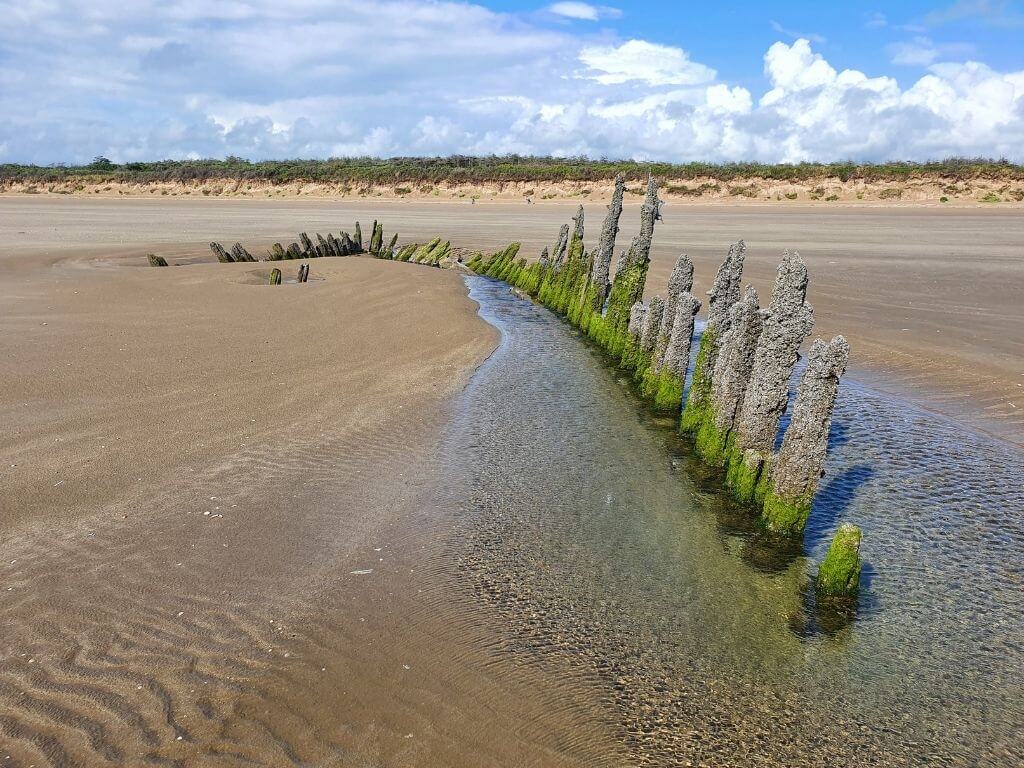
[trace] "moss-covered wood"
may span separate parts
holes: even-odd
[[[167,267],[168,265],[167,261],[162,257],[151,253],[147,255],[147,258],[150,266],[157,267]]]
[[[858,593],[862,566],[860,551],[862,537],[861,530],[855,525],[844,523],[839,528],[831,543],[827,553],[819,568],[815,584],[818,596],[833,597],[852,597]]]

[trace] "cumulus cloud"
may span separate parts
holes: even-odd
[[[920,159],[955,154],[1004,156],[1024,161],[1024,72],[1004,72],[942,52],[917,57],[924,76],[902,86],[892,77],[836,68],[805,39],[775,43],[762,55],[766,86],[756,89],[725,81],[682,48],[639,40],[617,40],[604,30],[597,39],[576,33],[578,25],[548,24],[535,15],[504,14],[463,2],[408,0],[294,0],[285,7],[275,0],[206,4],[190,0],[91,0],[87,3],[11,3],[0,4],[0,162],[86,161],[101,153],[117,161],[237,155],[253,159],[355,155],[527,153],[667,159],[790,161],[844,159]]]
[[[570,2],[556,2],[548,7],[548,11],[558,16],[576,20],[597,21],[604,18],[617,18],[621,16],[621,11],[616,8],[605,6],[595,6],[589,3],[572,1]]]
[[[708,82],[716,77],[715,71],[704,65],[691,61],[686,51],[678,48],[655,44],[640,40],[630,40],[618,46],[587,46],[580,51],[579,58],[592,72],[586,76],[604,85],[610,85],[638,81],[654,86],[667,85],[691,85]]]

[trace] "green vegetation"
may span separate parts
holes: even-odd
[[[843,523],[840,527],[829,547],[828,551],[820,566],[816,580],[816,590],[820,596],[838,596],[842,597],[855,595],[858,590],[861,571],[860,547],[861,541],[861,531],[857,526]]]
[[[283,160],[251,162],[242,158],[118,163],[100,157],[87,165],[59,165],[47,166],[0,164],[0,186],[20,183],[32,185],[70,181],[100,183],[132,183],[229,181],[280,184],[299,182],[394,186],[399,183],[425,185],[494,182],[610,181],[620,174],[630,181],[645,181],[649,174],[661,179],[684,180],[705,179],[697,188],[679,186],[667,188],[670,193],[696,195],[709,190],[708,178],[724,182],[754,178],[777,181],[800,182],[825,178],[871,182],[900,182],[923,176],[941,177],[957,183],[980,178],[1024,182],[1024,166],[1004,160],[956,158],[924,163],[898,162],[862,165],[854,162],[781,164],[741,163],[718,164],[701,162],[680,164],[599,159],[510,156],[460,157],[335,158],[324,160]],[[897,191],[882,190],[897,198]]]
[[[993,203],[1003,202],[1002,201],[999,195],[995,193],[990,192],[980,198],[980,202]]]

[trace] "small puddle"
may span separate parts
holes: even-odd
[[[443,455],[450,458],[444,499],[459,515],[452,551],[459,564],[466,611],[498,611],[508,626],[499,651],[531,659],[550,676],[564,670],[586,675],[619,715],[620,736],[639,762],[660,765],[1018,765],[1024,763],[1024,595],[1021,566],[1024,542],[1024,457],[1011,447],[846,379],[835,415],[828,466],[801,549],[783,551],[762,537],[747,510],[730,502],[716,472],[700,465],[669,419],[655,417],[633,396],[629,386],[575,330],[544,309],[511,295],[506,285],[486,278],[466,278],[483,317],[502,331],[502,343],[460,396]],[[859,614],[851,624],[833,627],[818,622],[805,594],[808,577],[840,521],[854,521],[864,529],[865,578]]]

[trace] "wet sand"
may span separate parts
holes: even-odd
[[[985,208],[946,210],[936,207],[836,208],[747,203],[741,206],[672,204],[656,229],[649,287],[663,286],[676,255],[687,252],[696,264],[696,291],[707,289],[730,241],[744,237],[748,245],[746,276],[766,301],[779,256],[786,247],[799,250],[811,269],[809,300],[815,308],[817,335],[845,334],[853,346],[852,368],[864,377],[877,372],[876,384],[1016,443],[1024,444],[1024,285],[1024,219],[1019,210]],[[520,203],[418,202],[403,200],[278,200],[82,199],[0,196],[0,227],[7,235],[8,251],[46,251],[85,243],[141,246],[149,241],[167,257],[196,253],[196,246],[210,239],[256,243],[294,237],[296,227],[334,231],[381,217],[388,233],[398,230],[403,241],[425,241],[440,234],[457,244],[488,249],[519,239],[530,258],[556,239],[559,226],[575,213],[575,202]],[[630,200],[623,215],[619,246],[625,248],[638,223],[638,204]],[[604,204],[586,203],[588,245],[598,236]]]
[[[567,679],[551,682],[496,661],[487,651],[497,630],[481,618],[470,623],[447,609],[453,600],[442,548],[449,512],[434,501],[433,489],[443,481],[438,445],[451,399],[497,342],[456,273],[360,258],[316,260],[308,285],[264,286],[265,265],[198,265],[160,269],[138,266],[138,247],[106,247],[63,222],[51,230],[70,239],[43,252],[7,251],[0,259],[5,392],[0,543],[4,555],[0,569],[0,757],[7,765],[298,764],[590,765],[616,752],[598,711],[587,703],[585,683]],[[553,719],[551,699],[564,702]]]

